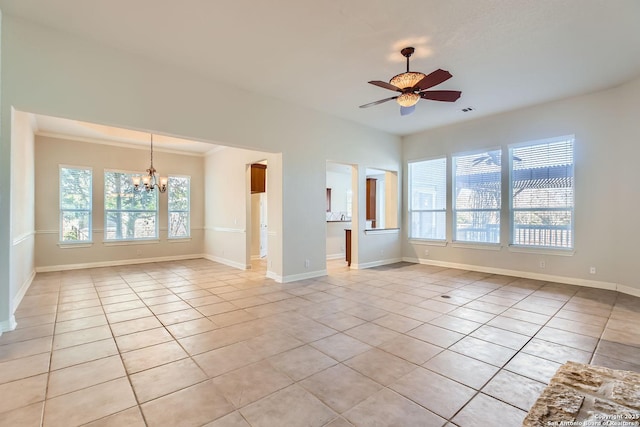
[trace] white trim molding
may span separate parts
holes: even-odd
[[[14,313],[17,308],[20,304],[25,295],[32,283],[36,275],[35,267],[29,276],[22,284],[13,299],[11,309],[11,313]]]
[[[367,235],[388,234],[399,234],[401,229],[397,228],[389,228],[387,229],[365,229],[364,232]]]
[[[326,260],[332,260],[343,259],[347,256],[346,255],[345,253],[337,253],[335,254],[329,254],[326,256]]]
[[[358,264],[352,263],[351,268],[358,269],[365,269],[380,266],[401,262],[404,260],[401,258],[390,258],[392,259],[387,259],[370,262],[366,263],[362,263]]]
[[[251,268],[251,267],[250,263],[249,265],[231,260],[213,255],[205,254],[203,257],[208,260],[236,268],[243,270],[247,270]]]
[[[7,332],[12,331],[17,327],[17,325],[14,314],[13,316],[12,314],[9,319],[0,322],[0,336],[1,336],[3,332]]]
[[[450,246],[454,248],[471,249],[479,250],[483,250],[500,251],[503,247],[499,244],[488,244],[476,243],[456,242],[452,242]]]
[[[630,295],[640,297],[640,289],[629,286],[611,282],[598,281],[578,278],[565,276],[561,276],[523,271],[506,269],[467,264],[456,263],[426,259],[405,257],[403,261],[447,268],[459,269],[494,274],[558,283],[616,291]]]
[[[322,269],[324,270],[319,270],[305,273],[295,274],[281,277],[281,280],[275,280],[281,283],[287,283],[292,282],[319,277],[327,276],[327,269]]]
[[[174,261],[193,259],[206,258],[203,254],[189,254],[191,255],[168,256],[162,257],[129,259],[86,263],[78,264],[68,264],[36,267],[35,271],[38,273],[43,272],[65,271],[89,268],[106,267],[115,266],[130,265],[159,262]]]
[[[278,276],[275,272],[271,271],[268,270],[266,273],[266,277],[269,279],[271,279],[278,283],[283,283],[283,277],[279,275]]]
[[[13,246],[16,246],[29,239],[34,237],[36,233],[35,230],[33,230],[19,235],[13,239],[12,244],[13,242]]]
[[[220,227],[208,227],[206,229],[218,232],[237,233],[246,233],[245,229],[238,228]]]
[[[409,238],[409,243],[413,245],[438,246],[441,247],[446,247],[449,243],[445,240],[437,240],[419,239],[411,238],[410,240]]]

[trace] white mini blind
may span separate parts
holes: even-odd
[[[512,244],[526,246],[560,248],[573,248],[574,182],[574,138],[572,136],[511,147],[512,162],[510,179],[511,193]]]
[[[453,187],[455,191],[453,200],[454,236],[454,241],[485,243],[499,243],[500,239],[501,178],[501,149],[479,153],[465,153],[452,156],[453,170]]]
[[[446,157],[409,163],[409,204],[410,226],[410,238],[442,240],[446,240],[446,176],[447,166]]]

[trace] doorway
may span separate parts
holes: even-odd
[[[248,217],[250,220],[249,228],[250,232],[250,256],[252,268],[265,268],[268,254],[268,229],[267,188],[267,161],[262,161],[250,165],[250,199]]]

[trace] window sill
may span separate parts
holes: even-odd
[[[191,241],[192,240],[191,237],[177,237],[173,238],[168,238],[167,242],[170,243],[186,243]]]
[[[150,239],[146,240],[128,240],[114,241],[112,240],[108,241],[104,241],[103,244],[105,246],[119,246],[138,245],[155,244],[159,244],[161,240],[155,239]]]
[[[400,229],[398,228],[390,228],[388,229],[366,229],[365,228],[364,233],[368,235],[370,234],[372,235],[379,234],[398,234]]]
[[[60,242],[57,244],[59,248],[64,249],[86,248],[92,247],[93,246],[93,242],[88,241],[86,242],[79,242],[75,243],[67,242]]]
[[[574,249],[549,248],[550,247],[530,247],[514,245],[509,245],[507,249],[511,252],[522,253],[539,254],[544,255],[567,256],[572,256],[576,253]]]
[[[437,246],[444,247],[448,245],[448,242],[445,240],[436,240],[422,239],[410,238],[409,241],[410,244],[413,244],[429,246]]]
[[[499,251],[503,248],[500,244],[484,243],[452,242],[451,247],[458,248],[470,249],[481,250],[486,250]]]

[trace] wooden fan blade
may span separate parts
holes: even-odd
[[[447,71],[439,69],[426,76],[416,84],[415,88],[419,90],[425,90],[432,87],[437,85],[447,80],[453,76]]]
[[[393,96],[395,97],[392,97],[380,100],[363,105],[362,105],[358,108],[366,108],[383,103],[388,101],[393,100],[398,98],[398,96]]]
[[[461,91],[441,90],[436,90],[432,91],[420,92],[419,94],[421,98],[431,100],[447,102],[455,102],[461,95]]]
[[[369,81],[368,83],[387,89],[394,91],[402,92],[403,91],[399,88],[386,82],[382,81]]]
[[[401,106],[400,109],[401,116],[405,116],[410,114],[414,112],[415,110],[415,105],[408,107]]]

